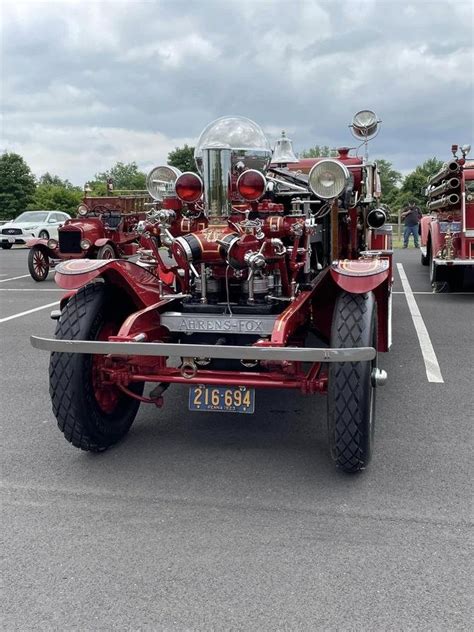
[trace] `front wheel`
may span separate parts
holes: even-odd
[[[28,267],[31,277],[37,282],[42,282],[47,278],[50,266],[48,254],[40,247],[35,246],[30,249],[28,256]]]
[[[374,431],[375,411],[375,390],[372,380],[372,373],[376,366],[376,357],[373,361],[334,363],[330,364],[328,382],[328,430],[331,454],[337,467],[347,472],[356,472],[365,468],[370,460],[372,451]],[[343,292],[337,299],[333,316],[330,345],[335,348],[362,347],[377,347],[377,307],[373,293],[360,295]]]
[[[42,230],[41,232],[40,230],[39,236],[38,234],[39,239],[49,240],[49,234],[46,230]]]
[[[11,249],[13,244],[9,243],[5,243],[1,244],[2,249],[9,250],[7,249]]]
[[[105,382],[103,369],[106,356],[95,355],[58,353],[52,352],[50,362],[50,392],[53,408],[59,427],[66,439],[76,447],[93,452],[103,451],[121,439],[128,431],[136,416],[140,402],[134,398],[123,393],[116,385]],[[56,331],[56,338],[64,340],[107,340],[109,336],[117,333],[121,323],[127,314],[120,309],[120,304],[104,285],[96,283],[84,286],[69,301],[61,314]],[[128,388],[139,396],[143,393],[144,383],[133,383]]]
[[[98,249],[97,255],[97,259],[115,259],[116,257],[115,251],[112,245],[110,244],[105,244]]]

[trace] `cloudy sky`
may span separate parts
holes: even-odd
[[[193,0],[21,2],[2,1],[2,131],[0,149],[20,153],[38,176],[47,171],[80,184],[119,161],[136,161],[143,170],[166,161],[168,151],[187,142],[193,144],[204,126],[213,119],[226,114],[240,114],[258,121],[273,142],[283,127],[293,139],[296,152],[317,144],[337,146],[354,144],[348,126],[355,111],[370,108],[384,121],[379,136],[372,142],[371,155],[392,161],[395,167],[405,173],[430,156],[447,158],[451,144],[473,142],[473,3],[469,0],[418,1],[338,0]]]

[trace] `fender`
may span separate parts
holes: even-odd
[[[47,240],[36,238],[32,238],[25,241],[28,248],[38,247],[40,249],[51,259],[58,258],[55,254],[55,250],[51,249],[47,246]]]
[[[113,241],[108,238],[98,238],[100,239],[96,239],[94,243],[94,247],[99,248],[107,244],[111,244],[115,251],[115,245]]]
[[[348,260],[343,260],[334,262],[329,270],[332,278],[338,287],[348,292],[356,294],[363,294],[374,290],[386,280],[387,280],[390,274],[390,263],[388,259],[384,259],[370,258],[372,259]]]
[[[96,279],[101,279],[125,292],[130,296],[136,306],[140,308],[148,307],[160,300],[161,295],[156,276],[144,268],[132,262],[124,260],[105,260],[73,259],[59,263],[56,267],[55,281],[58,286],[67,290],[76,290]]]

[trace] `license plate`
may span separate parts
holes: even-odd
[[[5,240],[9,243],[15,243],[15,237],[9,236],[5,236],[5,234],[2,238],[5,242]]]
[[[196,411],[206,411],[227,412],[253,414],[255,409],[255,389],[242,386],[213,386],[199,385],[190,387],[189,392],[189,410]]]

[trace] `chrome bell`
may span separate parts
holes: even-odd
[[[299,162],[293,151],[292,143],[291,139],[287,138],[284,129],[280,138],[276,142],[271,162],[276,165],[282,165]]]

